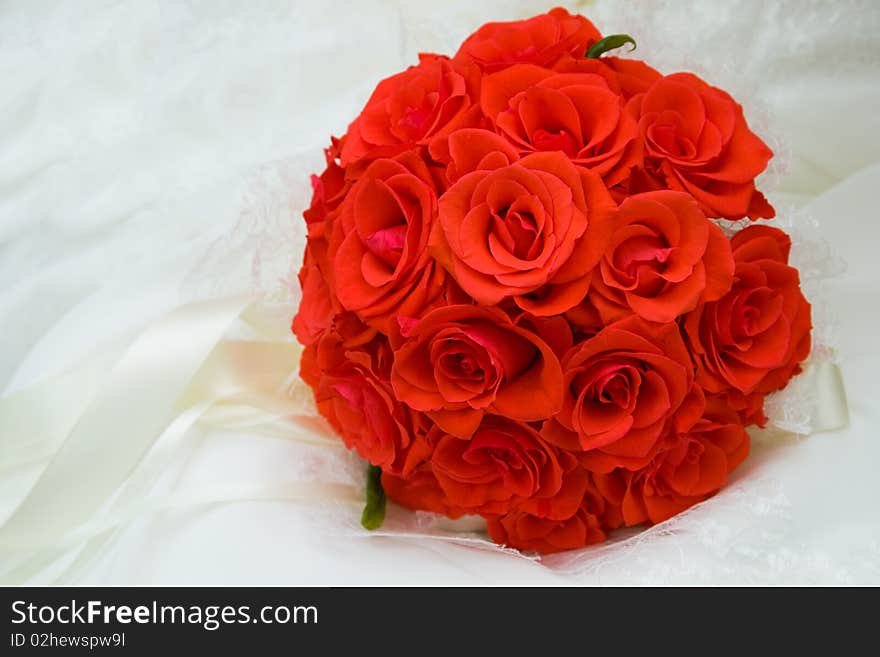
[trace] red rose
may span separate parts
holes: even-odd
[[[333,316],[342,310],[331,285],[327,281],[329,266],[327,259],[328,236],[339,207],[351,186],[351,181],[346,178],[346,172],[338,163],[340,140],[332,138],[330,147],[325,149],[326,169],[321,175],[311,177],[313,193],[310,207],[302,213],[309,231],[301,269],[298,276],[302,294],[297,314],[292,323],[292,329],[301,343],[307,345],[317,340],[321,333],[331,325]]]
[[[645,166],[643,171],[634,171],[630,183],[630,192],[661,188],[685,191],[696,198],[707,217],[733,219],[773,217],[775,213],[762,194],[755,189],[754,178],[763,171],[773,153],[747,126],[741,107],[725,92],[709,85],[691,73],[678,73],[658,79],[647,91],[632,98],[626,108],[637,118],[645,150]]]
[[[635,195],[625,200],[612,220],[613,236],[600,262],[600,276],[596,276],[590,292],[590,299],[606,321],[612,321],[633,312],[651,321],[667,322],[692,309],[702,300],[709,301],[718,299],[729,290],[732,282],[734,265],[729,243],[720,228],[706,218],[690,195],[680,192],[658,191]]]
[[[298,276],[302,292],[302,298],[292,324],[292,330],[301,344],[308,345],[316,341],[324,331],[330,327],[332,320],[338,309],[338,305],[323,275],[318,267],[311,249],[307,246],[304,256],[304,261]]]
[[[317,408],[342,438],[347,447],[354,449],[365,459],[391,473],[403,473],[409,451],[424,422],[420,417],[395,399],[386,377],[389,358],[387,345],[380,341],[374,341],[359,348],[346,348],[344,340],[334,331],[327,331],[319,341],[306,348],[302,360],[302,377],[313,387]]]
[[[426,165],[417,155],[406,153],[393,160],[383,159],[373,162],[353,187],[341,206],[339,215],[334,224],[328,250],[332,259],[332,285],[342,306],[357,313],[365,322],[387,333],[396,314],[415,315],[443,291],[445,273],[429,255],[426,247],[437,210],[436,192]]]
[[[422,319],[404,330],[405,340],[395,350],[391,378],[395,395],[414,409],[427,412],[445,431],[464,437],[471,436],[485,413],[495,413],[523,421],[541,420],[558,411],[561,403],[562,370],[553,351],[537,334],[513,324],[503,312],[497,309],[468,305],[454,305],[433,310]]]
[[[792,376],[800,371],[799,364],[810,352],[811,309],[800,288],[798,271],[787,264],[791,242],[787,234],[774,227],[755,225],[741,230],[731,240],[736,267],[734,284],[731,290],[719,300],[702,305],[687,316],[683,325],[696,362],[697,380],[707,391],[722,393],[731,387],[745,395],[768,393],[784,387]]]
[[[608,471],[618,466],[635,467],[648,460],[671,419],[680,426],[692,425],[702,410],[702,400],[692,394],[693,375],[690,356],[675,323],[654,324],[633,315],[608,326],[595,336],[576,346],[563,358],[564,388],[562,410],[543,426],[542,436],[566,450],[588,452],[580,458],[596,471]]]
[[[466,511],[451,504],[440,486],[429,465],[425,464],[405,477],[397,476],[384,471],[381,480],[382,486],[388,498],[399,505],[412,510],[421,510],[441,514],[454,519],[461,517]]]
[[[351,181],[346,178],[344,168],[339,165],[338,161],[341,141],[332,137],[330,148],[324,149],[327,166],[320,176],[312,175],[311,179],[313,194],[310,207],[302,213],[306,221],[310,236],[318,236],[322,234],[323,223],[332,212],[338,207],[351,185]]]
[[[381,377],[386,379],[390,371],[391,350],[383,341],[377,339],[378,332],[365,325],[352,313],[344,310],[333,315],[326,328],[319,329],[308,341],[303,343],[305,347],[301,361],[300,376],[315,390],[318,386],[322,373],[333,369],[345,361],[345,355],[348,350],[357,350],[364,351],[374,357],[371,361],[381,372]],[[300,316],[305,315],[306,311],[302,307],[294,321],[295,326],[301,322]]]
[[[553,70],[563,73],[585,73],[602,77],[610,89],[625,100],[645,91],[658,79],[662,77],[660,73],[640,60],[619,58],[611,56],[606,56],[599,58],[587,58],[571,56],[565,56],[554,65]]]
[[[451,133],[444,138],[439,138],[432,141],[428,149],[432,159],[445,166],[446,188],[466,174],[474,171],[500,169],[518,160],[520,154],[505,138],[487,130],[475,128],[462,128]]]
[[[598,60],[615,72],[621,95],[627,100],[633,96],[646,91],[656,81],[662,77],[660,73],[642,61],[638,60],[611,56],[602,58]]]
[[[756,425],[763,428],[767,423],[768,419],[764,412],[764,400],[767,394],[755,392],[749,394],[745,394],[734,388],[728,388],[724,393],[717,393],[712,396],[721,398],[728,407],[735,411],[738,415],[742,424],[746,426]]]
[[[474,62],[487,72],[493,72],[518,63],[530,63],[542,66],[550,66],[565,54],[584,55],[589,47],[601,38],[599,31],[583,16],[570,14],[564,9],[556,7],[547,13],[526,20],[487,23],[466,39],[455,56],[455,61]]]
[[[714,494],[725,484],[727,477],[749,454],[749,435],[740,423],[736,413],[714,399],[710,403],[705,415],[687,433],[672,436],[668,445],[654,457],[648,465],[636,472],[620,471],[607,475],[596,475],[596,480],[604,494],[611,500],[619,499],[624,521],[627,526],[637,525],[647,521],[656,524],[673,516]]]
[[[540,495],[536,495],[517,504],[516,509],[524,513],[537,517],[555,520],[565,520],[575,514],[582,505],[584,498],[591,486],[590,481],[590,473],[580,466],[576,458],[567,452],[561,450],[556,454],[563,471],[562,480],[559,489],[555,491],[546,491]]]
[[[350,126],[340,155],[343,166],[364,158],[390,157],[419,144],[426,144],[429,139],[457,127],[461,127],[477,119],[478,109],[471,100],[477,82],[467,69],[443,56],[422,54],[418,65],[380,82],[359,116]]]
[[[534,498],[553,498],[562,488],[563,470],[554,448],[546,443],[529,425],[498,416],[486,416],[468,441],[448,434],[439,439],[431,457],[431,466],[435,476],[451,505],[466,510],[470,513],[491,514],[503,514],[520,502]]]
[[[608,238],[609,218],[615,206],[601,180],[596,174],[575,166],[562,152],[534,153],[508,166],[493,170],[478,170],[463,176],[440,199],[439,221],[431,236],[430,247],[435,256],[450,272],[462,288],[480,304],[495,305],[510,296],[520,308],[538,315],[551,315],[563,312],[580,302],[589,288],[593,268],[601,255]]]
[[[603,541],[605,537],[603,526],[603,515],[608,504],[591,482],[584,490],[582,501],[573,514],[563,518],[543,517],[529,513],[521,509],[516,509],[502,516],[495,516],[487,518],[487,528],[491,537],[496,543],[523,550],[540,552],[546,554],[583,547]]]
[[[600,75],[587,73],[558,73],[533,65],[517,65],[484,78],[481,89],[481,106],[484,114],[491,119],[497,130],[523,153],[538,151],[563,151],[576,164],[590,169],[602,176],[608,186],[618,183],[628,175],[629,169],[642,159],[636,120],[624,110],[621,96],[611,89],[605,78]]]
[[[488,518],[487,527],[490,536],[495,543],[523,550],[549,554],[579,548],[604,541],[606,537],[599,519],[583,507],[574,515],[564,520],[555,520],[537,517],[520,511],[514,511],[504,516]]]

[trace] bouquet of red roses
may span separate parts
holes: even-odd
[[[314,198],[304,214],[309,236],[300,277],[303,295],[292,329],[304,347],[300,375],[314,390],[317,407],[346,444],[372,464],[363,524],[371,529],[381,524],[385,494],[401,506],[456,516],[483,515],[493,541],[545,553],[598,543],[614,528],[662,521],[715,493],[750,451],[746,426],[764,424],[763,398],[786,385],[810,351],[811,309],[800,289],[798,271],[788,264],[790,239],[782,230],[761,223],[723,232],[724,220],[772,218],[775,211],[754,185],[773,153],[749,128],[734,98],[690,73],[663,75],[642,61],[602,55],[634,41],[627,35],[602,36],[587,19],[558,8],[529,20],[485,24],[464,42],[455,57],[422,54],[417,65],[380,82],[359,116],[326,151],[327,169],[313,180]]]

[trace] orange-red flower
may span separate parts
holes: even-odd
[[[593,268],[603,253],[609,236],[609,218],[615,206],[600,178],[588,170],[577,167],[562,152],[534,153],[499,169],[478,170],[463,176],[444,193],[439,203],[439,220],[430,239],[431,252],[470,296],[482,305],[495,305],[510,297],[520,308],[538,315],[551,315],[563,312],[581,301],[589,288]]]
[[[429,255],[426,245],[437,213],[437,198],[430,173],[423,160],[410,152],[393,159],[378,159],[371,164],[353,187],[340,207],[327,248],[333,263],[328,266],[331,284],[342,306],[356,313],[367,323],[387,333],[396,313],[416,315],[443,291],[445,272]]]
[[[656,80],[644,93],[635,95],[626,107],[638,121],[645,151],[644,170],[633,172],[629,192],[636,192],[661,187],[685,191],[695,198],[709,217],[730,219],[772,217],[776,213],[756,187],[753,179],[765,169],[773,153],[763,141],[749,129],[740,106],[725,92],[708,84],[691,73],[677,73]]]
[[[439,439],[430,459],[432,471],[450,504],[471,513],[500,514],[527,500],[549,499],[558,494],[562,486],[563,470],[555,449],[540,437],[534,429],[526,424],[498,416],[486,416],[468,441],[447,433]]]
[[[345,341],[336,331],[327,331],[305,350],[302,362],[302,376],[314,389],[317,408],[339,434],[346,446],[357,451],[366,460],[390,472],[402,472],[405,467],[408,453],[424,421],[395,398],[387,380],[388,346],[376,340],[354,348],[347,348]]]
[[[380,82],[359,116],[350,126],[341,153],[341,163],[345,166],[362,159],[393,156],[416,145],[426,144],[430,139],[454,128],[463,126],[475,120],[478,114],[473,98],[478,80],[468,68],[441,56],[426,54],[420,56],[419,64]]]
[[[391,380],[396,396],[416,410],[425,412],[446,431],[465,438],[473,433],[485,413],[493,413],[525,421],[537,421],[551,416],[560,409],[562,394],[562,372],[556,354],[538,334],[516,325],[501,310],[470,305],[454,305],[430,311],[424,318],[404,328],[405,341],[395,349]]]
[[[568,550],[594,544],[606,539],[605,529],[619,524],[612,521],[612,517],[619,514],[601,494],[594,484],[590,482],[589,475],[583,473],[584,488],[581,502],[572,513],[562,517],[541,515],[528,512],[522,508],[518,508],[504,515],[488,517],[487,528],[490,535],[495,542],[522,550],[539,552],[547,554]]]
[[[589,297],[605,321],[613,321],[634,312],[644,318],[655,322],[669,322],[695,307],[699,301],[715,301],[729,290],[733,279],[734,262],[728,240],[717,226],[706,218],[690,195],[680,192],[659,191],[632,195],[622,203],[612,222],[613,235],[600,263]]]
[[[602,176],[607,186],[617,184],[628,175],[629,169],[641,160],[641,148],[636,120],[624,110],[622,97],[609,87],[608,81],[600,75],[587,73],[560,73],[529,64],[520,64],[486,77],[481,85],[481,106],[484,114],[491,119],[497,131],[522,153],[541,151],[563,151],[575,164],[588,168]]]
[[[750,442],[749,437],[735,412],[718,399],[710,401],[705,415],[686,433],[673,432],[662,450],[655,455],[649,464],[637,471],[617,470],[609,474],[596,474],[596,482],[607,498],[620,504],[624,523],[628,526],[637,525],[647,521],[659,523],[705,499],[723,486],[728,476],[748,455]]]
[[[572,15],[564,9],[556,7],[547,13],[525,20],[487,23],[465,40],[454,59],[458,62],[473,62],[489,73],[520,63],[529,63],[544,66],[551,66],[565,54],[583,56],[591,45],[600,39],[601,35],[592,23],[581,15]]]
[[[561,412],[543,426],[542,436],[563,448],[575,452],[586,451],[591,467],[598,471],[621,467],[638,467],[649,460],[669,424],[674,421],[681,425],[692,424],[702,411],[701,400],[692,396],[693,371],[689,353],[675,323],[654,324],[632,316],[612,324],[593,337],[572,348],[563,360],[564,392]]]
[[[787,264],[791,242],[787,234],[777,228],[754,225],[739,231],[731,241],[736,268],[733,288],[720,299],[700,306],[686,317],[683,325],[697,365],[697,380],[707,391],[722,393],[731,388],[746,395],[753,393],[769,393],[785,386],[793,375],[800,371],[800,364],[810,352],[811,309],[800,288],[798,271]]]
[[[413,510],[428,511],[441,514],[455,519],[465,515],[465,510],[452,505],[445,493],[438,483],[429,465],[424,465],[406,477],[397,476],[383,470],[381,481],[383,488],[388,498],[401,506]]]

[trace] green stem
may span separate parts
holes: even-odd
[[[362,526],[368,530],[374,530],[379,528],[382,524],[385,516],[386,496],[381,481],[382,472],[380,467],[373,465],[369,465],[367,472],[366,493],[366,503],[362,514],[361,521]]]

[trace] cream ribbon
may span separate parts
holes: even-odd
[[[132,344],[108,374],[109,358],[101,356],[88,359],[82,366],[0,400],[0,477],[51,458],[27,494],[0,528],[0,581],[24,581],[74,545],[90,540],[140,514],[172,507],[236,499],[359,499],[361,493],[349,487],[317,482],[287,482],[163,497],[149,496],[151,478],[140,471],[145,455],[161,444],[173,446],[199,422],[222,427],[249,426],[259,422],[270,426],[272,418],[294,418],[303,412],[302,403],[287,393],[297,377],[300,348],[289,333],[274,323],[265,303],[238,297],[184,305],[148,327]],[[331,443],[331,439],[320,426],[310,430],[307,421],[286,428],[304,442]],[[224,334],[241,319],[257,339],[224,339]],[[104,514],[109,499],[122,502]]]
[[[177,405],[188,385],[235,318],[243,311],[248,302],[245,298],[195,304],[179,308],[148,328],[135,342],[115,367],[98,393],[61,442],[58,451],[27,496],[0,529],[0,545],[10,547],[41,545],[74,528],[90,517],[111,492],[120,486],[156,438],[179,412]],[[69,392],[77,377],[67,380],[60,393],[50,384],[32,392],[30,401],[46,415],[53,415],[52,402]],[[16,442],[22,443],[30,428],[20,415],[12,427],[4,427],[4,433],[10,429]],[[39,441],[50,444],[57,439],[49,425]],[[89,485],[81,485],[85,477]]]
[[[199,423],[223,427],[262,425],[261,431],[283,435],[295,433],[298,440],[340,446],[319,424],[310,428],[301,401],[289,392],[297,384],[299,349],[283,322],[276,321],[268,304],[248,298],[238,297],[183,305],[145,329],[109,372],[111,357],[98,355],[75,369],[0,400],[0,477],[50,459],[35,484],[0,528],[0,582],[24,582],[78,545],[82,548],[80,563],[116,527],[144,514],[180,506],[245,499],[340,500],[358,502],[362,493],[351,486],[313,482],[282,482],[178,495],[150,495],[152,476],[173,454],[183,436]],[[847,424],[846,400],[839,369],[827,360],[810,363],[802,375],[815,402],[811,432],[836,429]],[[256,337],[252,339],[224,339],[225,333],[241,319]],[[272,426],[271,419],[301,418],[294,428],[288,423]],[[142,463],[148,453],[155,457],[151,468]]]
[[[826,360],[816,360],[808,363],[801,375],[804,387],[808,390],[808,398],[813,407],[810,415],[809,434],[836,430],[844,427],[848,424],[849,416],[847,400],[841,371],[836,363]]]

